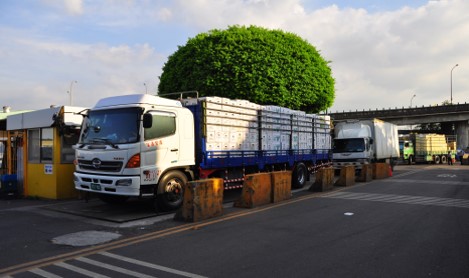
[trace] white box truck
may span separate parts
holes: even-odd
[[[398,128],[394,124],[377,119],[372,119],[368,120],[348,120],[334,124],[334,133],[335,137],[333,141],[333,165],[336,169],[346,165],[354,165],[357,169],[361,169],[362,165],[377,162],[385,162],[390,163],[392,167],[400,156],[399,147]]]
[[[186,181],[216,177],[224,179],[224,189],[241,188],[245,175],[265,171],[292,170],[292,187],[303,187],[310,174],[320,167],[329,164],[332,158],[329,122],[328,116],[321,116],[274,106],[263,106],[244,100],[234,100],[218,97],[190,98],[175,100],[149,95],[126,95],[101,99],[95,106],[86,112],[79,141],[75,147],[76,155],[76,166],[74,174],[74,183],[77,190],[96,193],[103,200],[109,202],[121,202],[129,197],[154,198],[157,205],[166,210],[175,209],[181,205]]]

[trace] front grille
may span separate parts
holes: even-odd
[[[87,170],[97,171],[108,172],[118,172],[121,170],[123,166],[123,162],[117,161],[101,161],[101,163],[98,168],[93,164],[91,160],[78,160],[78,165],[80,169]]]

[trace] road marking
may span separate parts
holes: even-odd
[[[227,214],[219,218],[205,220],[205,221],[194,223],[188,223],[165,229],[133,237],[126,238],[119,240],[66,253],[10,266],[2,269],[0,269],[0,275],[10,275],[35,269],[56,263],[79,258],[80,257],[96,254],[100,252],[107,251],[132,245],[187,231],[197,228],[201,228],[207,226],[258,213],[304,201],[318,198],[327,193],[317,193],[315,194],[301,196],[281,202],[248,210],[243,210]],[[337,192],[348,189],[344,187],[336,190],[335,192]],[[361,185],[369,184],[367,183],[362,183]]]
[[[64,268],[81,274],[85,276],[96,278],[109,278],[111,277],[103,275],[93,272],[89,271],[85,269],[68,264],[63,262],[60,262],[53,265]]]
[[[47,278],[62,278],[62,277],[49,272],[43,270],[38,268],[34,269],[28,271],[32,273],[33,273],[39,276]]]
[[[374,201],[382,202],[401,203],[406,204],[425,205],[429,205],[449,207],[469,208],[469,200],[461,199],[444,198],[434,197],[415,196],[407,195],[383,194],[364,193],[342,192],[338,192],[321,196],[321,198],[326,198],[349,199],[353,200]]]
[[[450,178],[455,178],[458,176],[454,174],[439,174],[441,175],[437,175],[437,177]]]
[[[152,278],[155,276],[152,276],[144,274],[129,270],[116,266],[104,263],[86,258],[82,257],[78,257],[80,258],[76,258],[76,260],[86,263],[103,268],[122,273],[126,275],[127,275],[140,278]]]
[[[452,185],[465,185],[469,186],[469,182],[457,181],[453,181],[435,180],[431,180],[411,179],[382,179],[384,180],[380,180],[380,182],[385,182],[404,183],[412,183],[429,184],[433,184]]]
[[[206,278],[205,276],[201,276],[196,274],[186,272],[158,265],[142,261],[127,257],[121,256],[116,254],[105,252],[99,252],[98,254],[120,260],[130,263],[146,267],[163,271],[178,275],[187,277],[200,278]]]

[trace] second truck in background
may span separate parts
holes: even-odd
[[[399,142],[397,125],[377,119],[372,119],[368,120],[348,120],[334,124],[334,135],[335,133],[333,152],[333,164],[335,169],[348,165],[354,165],[357,169],[361,169],[363,164],[367,164],[375,162],[385,162],[390,163],[392,167],[399,157]]]
[[[442,163],[447,163],[448,155],[448,151],[453,158],[456,150],[456,143],[455,136],[440,134],[412,134],[401,136],[400,141],[400,148],[403,160],[408,164],[413,164],[414,162],[421,163],[433,163],[437,164]]]

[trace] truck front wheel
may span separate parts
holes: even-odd
[[[301,163],[298,163],[294,169],[292,175],[292,187],[295,188],[303,188],[306,182],[308,172],[306,167],[305,164]]]
[[[187,178],[182,172],[178,171],[170,171],[159,181],[157,191],[157,200],[156,198],[158,208],[167,211],[174,210],[178,208],[182,205],[184,189],[187,182]]]

